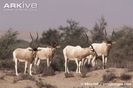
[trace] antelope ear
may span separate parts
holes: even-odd
[[[91,48],[90,50],[94,52],[94,49]]]

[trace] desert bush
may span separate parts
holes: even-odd
[[[42,79],[38,79],[40,80],[36,81],[36,86],[37,84],[38,88],[57,88],[57,87],[50,84],[44,83],[43,83]]]
[[[9,59],[10,60],[6,59],[8,60],[0,60],[0,68],[3,69],[3,68],[10,69],[14,69],[14,65],[13,61]]]
[[[15,69],[15,65],[13,59],[6,59],[4,60],[0,60],[0,69],[8,69],[6,70],[11,69],[9,70],[14,69]],[[18,72],[23,72],[24,70],[24,63],[19,63],[18,61]]]
[[[23,87],[26,88],[33,88],[30,86],[25,86],[27,87]]]
[[[99,22],[97,22],[92,30],[90,30],[92,39],[92,42],[97,42],[95,43],[99,42],[103,42],[101,41],[105,40],[105,38],[106,34],[107,36],[106,31],[107,22],[106,22],[104,17],[101,17],[99,20]]]
[[[111,51],[109,55],[109,60],[108,62],[110,63],[108,63],[110,66],[124,68],[129,68],[131,67],[133,63],[129,63],[129,62],[133,62],[132,58],[133,52],[133,45],[132,47],[133,43],[133,28],[125,26],[120,29],[122,30],[117,31],[115,34],[114,42],[115,40],[116,42],[117,43],[113,45]]]
[[[23,40],[19,40],[17,39],[18,33],[18,32],[11,29],[9,29],[9,30],[4,33],[6,34],[3,34],[0,38],[0,68],[3,69],[1,68],[13,69],[14,67],[13,57],[12,54],[13,50],[19,47],[26,47],[28,44],[29,43]]]
[[[35,81],[35,78],[32,76],[23,74],[19,74],[21,75],[14,77],[13,83],[15,83],[22,80],[28,80]]]
[[[64,59],[60,57],[62,57],[62,55],[60,55],[55,57],[54,57],[52,61],[51,66],[55,71],[63,71],[64,69]]]
[[[68,67],[69,71],[76,71],[77,66],[75,62],[76,61],[69,61],[68,63]]]
[[[0,80],[4,80],[5,76],[6,75],[2,75],[1,77],[0,75]]]
[[[14,44],[16,43],[17,37],[17,33],[18,35],[17,31],[14,31],[10,29],[11,30],[8,30],[5,34],[1,36],[0,41],[0,59],[6,59],[12,56],[12,52],[14,49]]]
[[[54,69],[50,66],[51,67],[45,67],[43,71],[42,76],[50,76],[55,75],[55,73]]]
[[[86,77],[86,75],[89,70],[87,67],[83,66],[81,66],[81,77],[84,78]]]
[[[106,83],[111,81],[115,79],[116,77],[116,75],[115,74],[111,72],[106,72],[108,73],[104,74],[102,78],[104,79],[102,81]]]
[[[20,75],[16,77],[14,77],[13,83],[17,83],[18,81],[25,80],[30,80],[34,82],[35,82],[38,87],[39,88],[57,88],[57,87],[50,84],[44,83],[43,82],[41,78],[37,79],[36,80],[33,76],[21,74],[22,75]],[[27,87],[25,88],[32,88],[29,86]]]
[[[44,73],[43,72],[45,67],[46,68],[47,67],[46,62],[47,61],[41,61],[39,65],[40,66],[34,65],[33,69],[33,73],[38,74]]]
[[[50,76],[55,75],[55,70],[51,67],[53,66],[47,67],[46,61],[41,61],[40,65],[38,66],[34,66],[33,70],[34,68],[34,73],[37,74],[42,74],[42,76]]]
[[[65,77],[67,78],[74,77],[74,74],[72,73],[64,73]]]
[[[14,47],[15,49],[19,47],[21,48],[25,48],[29,47],[29,42],[24,40],[18,39],[17,39],[15,44]]]
[[[126,80],[126,81],[131,79],[133,77],[131,75],[127,74],[122,74],[120,77],[121,80]]]

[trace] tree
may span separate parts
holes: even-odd
[[[12,54],[13,49],[14,49],[13,45],[16,43],[17,37],[18,32],[16,31],[11,30],[13,29],[9,29],[2,37],[1,35],[0,42],[0,59],[5,59],[11,56]]]
[[[103,42],[101,41],[105,40],[105,36],[107,36],[106,30],[107,22],[106,22],[104,17],[101,17],[100,21],[99,19],[99,23],[96,23],[93,29],[93,30],[90,31],[92,35],[92,42]]]
[[[48,31],[44,31],[42,34],[42,37],[40,39],[40,43],[42,44],[51,45],[52,42],[56,42],[59,43],[60,41],[60,32],[58,30],[54,29],[49,29]]]
[[[79,23],[73,20],[67,20],[67,24],[69,25],[65,26],[60,26],[59,29],[61,32],[61,40],[64,46],[69,45],[84,45],[85,43],[84,39],[82,39],[83,35],[83,34],[86,30],[86,28],[84,27],[79,26]]]
[[[116,64],[120,66],[118,67],[126,67],[130,65],[132,65],[128,63],[133,61],[132,57],[133,59],[133,28],[132,28],[125,26],[119,31],[115,32],[115,36],[113,40],[117,43],[112,47],[112,49],[110,54],[111,62],[115,63],[113,62],[118,63]]]

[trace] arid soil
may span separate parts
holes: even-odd
[[[33,77],[27,75],[25,76],[22,74],[21,73],[18,77],[16,76],[14,71],[6,70],[0,70],[0,88],[133,88],[133,71],[128,71],[127,69],[115,68],[108,68],[110,69],[100,70],[95,70],[87,73],[85,77],[82,77],[81,74],[77,74],[74,72],[72,72],[73,76],[71,77],[67,77],[66,79],[64,72],[55,72],[55,75],[51,76],[42,76],[41,74],[35,75],[31,76]],[[103,81],[103,75],[108,74],[108,73],[112,73],[117,77],[107,80],[105,78]],[[122,74],[126,74],[130,75],[130,77],[129,79],[126,75],[125,79],[122,79],[120,78]],[[129,83],[126,85],[121,85],[124,83]],[[110,76],[109,74],[108,76]],[[106,80],[106,82],[104,81]],[[112,82],[112,86],[111,84]]]

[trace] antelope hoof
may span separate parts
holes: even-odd
[[[32,76],[32,74],[29,75]]]
[[[76,69],[76,73],[79,73],[78,69],[77,71]]]
[[[64,72],[69,74],[71,72],[68,71]]]
[[[19,76],[18,72],[17,74],[16,72],[16,76]]]
[[[77,72],[80,74],[81,74],[81,72]]]

